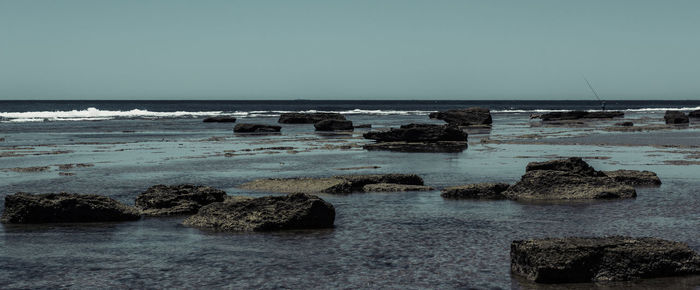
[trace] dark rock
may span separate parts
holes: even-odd
[[[666,124],[685,124],[689,123],[689,119],[687,115],[680,111],[666,111],[664,117]]]
[[[423,185],[423,180],[419,176],[412,174],[369,174],[365,175],[344,175],[325,178],[284,178],[262,179],[255,180],[239,186],[244,189],[271,192],[294,193],[292,192],[313,193],[324,193],[345,194],[353,192],[362,192],[364,186],[369,184],[386,183],[390,183],[410,185]]]
[[[242,124],[237,124],[234,128],[234,132],[239,133],[265,133],[280,132],[281,128],[280,126],[272,125],[258,124],[254,124],[240,123]]]
[[[389,183],[378,183],[376,184],[369,184],[364,186],[363,189],[364,192],[397,192],[418,191],[430,191],[435,189],[429,186],[419,185],[412,185]]]
[[[626,127],[630,127],[634,126],[634,123],[632,122],[626,121],[628,122],[625,122],[615,123],[616,126]]]
[[[367,144],[363,145],[363,149],[370,151],[384,151],[407,152],[411,152],[418,153],[422,152],[439,153],[458,153],[467,149],[468,145],[466,141],[442,141],[438,142],[383,142]]]
[[[342,120],[347,119],[342,115],[338,113],[282,113],[278,121],[279,123],[298,124],[310,124],[329,119]]]
[[[587,163],[579,157],[570,157],[572,158],[552,160],[541,162],[533,162],[529,163],[526,167],[526,172],[537,170],[550,170],[570,172],[587,176],[605,176],[601,172],[597,171]]]
[[[358,129],[361,128],[372,128],[372,125],[370,124],[361,124],[360,125],[356,125],[353,127]]]
[[[315,131],[353,131],[354,127],[352,121],[347,120],[325,119],[327,120],[322,120],[318,122],[314,123]]]
[[[700,110],[696,110],[689,112],[688,115],[690,118],[700,118]]]
[[[541,170],[532,170],[523,175],[520,181],[502,193],[509,199],[522,200],[560,200],[583,199],[605,199],[632,198],[636,197],[636,192],[634,188],[630,186],[622,184],[606,176],[594,176],[577,174],[573,171]]]
[[[530,280],[541,283],[567,283],[605,281],[623,281],[635,279],[700,274],[700,255],[683,243],[653,238],[639,238],[615,236],[613,237],[587,238],[574,237],[566,238],[551,238],[513,241],[511,245],[511,270],[514,274],[521,275]]]
[[[430,113],[429,117],[432,119],[437,119],[442,120],[450,124],[461,126],[484,125],[488,125],[492,124],[492,117],[488,108],[473,107],[465,109],[456,109],[439,112]]]
[[[372,139],[381,142],[426,142],[449,141],[467,141],[467,133],[455,126],[451,125],[417,124],[410,124],[408,125],[403,125],[399,128],[393,128],[387,131],[382,131],[368,132],[362,135],[365,139]]]
[[[53,223],[131,221],[140,219],[139,211],[133,207],[127,206],[109,197],[91,194],[52,193],[48,194],[31,194],[21,192],[5,197],[5,208],[0,221],[7,224],[22,223]]]
[[[209,229],[217,231],[270,231],[296,229],[333,228],[335,216],[335,209],[331,204],[318,197],[301,193],[295,193],[284,196],[270,196],[252,199],[232,200],[225,202],[218,202],[202,207],[198,213],[184,220],[183,224],[187,226]]]
[[[510,185],[503,183],[481,183],[477,184],[472,184],[450,187],[443,189],[441,196],[445,198],[456,199],[507,199],[503,194],[503,192],[508,189]]]
[[[215,202],[223,202],[226,195],[225,191],[206,186],[197,186],[190,184],[183,184],[174,186],[160,185],[153,186],[137,196],[135,202],[136,207],[141,208],[143,215],[156,216],[164,216],[190,214],[196,213],[202,206]]]
[[[648,171],[628,170],[618,170],[614,171],[606,171],[602,172],[607,176],[610,177],[616,181],[625,184],[632,186],[656,186],[661,185],[662,182],[656,173]]]
[[[625,113],[618,111],[598,111],[594,112],[580,111],[569,111],[565,112],[552,112],[543,114],[539,116],[542,121],[558,121],[567,120],[590,119],[606,119],[619,117],[623,117]]]
[[[235,117],[229,116],[217,116],[213,117],[210,117],[203,119],[203,122],[235,122],[237,119]]]

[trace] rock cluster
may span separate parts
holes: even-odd
[[[568,283],[602,281],[622,281],[641,278],[648,278],[700,274],[700,256],[685,244],[656,238],[637,238],[617,236],[609,237],[585,238],[578,237],[562,238],[552,238],[512,241],[510,253],[512,272],[539,283]]]
[[[185,219],[183,225],[218,231],[268,231],[298,229],[332,228],[335,220],[335,209],[331,204],[316,196],[299,193],[295,193],[284,196],[272,196],[250,199],[230,199],[222,202],[213,203],[203,207],[196,214]]]
[[[543,114],[539,116],[542,121],[561,121],[568,120],[591,119],[607,119],[612,118],[623,117],[624,113],[620,111],[598,111],[594,112],[582,111],[569,111],[565,112],[552,112]]]
[[[284,178],[262,179],[255,180],[239,186],[244,189],[272,192],[292,193],[296,192],[311,193],[321,193],[344,194],[355,192],[364,192],[365,186],[373,184],[385,184],[402,185],[421,186],[424,184],[422,178],[413,174],[370,174],[366,175],[344,175],[325,178]],[[384,185],[383,190],[385,191],[389,188]],[[393,188],[400,189],[399,185]],[[406,188],[401,188],[402,191]]]
[[[233,130],[236,133],[269,133],[280,132],[281,128],[280,126],[272,125],[260,124],[256,124],[242,123],[236,125]]]
[[[229,116],[216,116],[214,117],[208,117],[204,119],[203,118],[203,122],[236,122],[237,119],[235,117]]]
[[[0,219],[2,223],[16,224],[35,223],[57,223],[131,221],[140,219],[139,211],[133,207],[127,206],[109,197],[92,194],[57,193],[43,194],[32,194],[20,192],[5,197],[5,208]]]
[[[465,109],[456,109],[432,113],[428,116],[432,119],[437,119],[442,120],[450,124],[461,126],[488,125],[492,124],[492,117],[488,108],[473,107]]]
[[[344,116],[338,113],[282,113],[278,120],[279,123],[296,124],[311,124],[316,123],[320,121],[329,119],[342,120],[347,120]]]
[[[206,186],[198,186],[190,184],[184,184],[175,186],[157,185],[151,187],[136,197],[135,204],[141,210],[144,215],[153,216],[165,216],[189,214],[196,213],[201,207],[211,203],[224,201],[226,194],[224,191]]]
[[[369,150],[382,150],[412,152],[461,152],[467,148],[467,133],[454,125],[414,124],[403,125],[399,128],[393,128],[387,131],[376,131],[363,134],[364,138],[377,141],[376,143],[364,145],[364,149]]]
[[[664,117],[666,124],[685,124],[689,123],[689,118],[687,115],[680,111],[672,111],[668,110],[670,111],[666,111]]]

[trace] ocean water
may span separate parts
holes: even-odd
[[[137,194],[154,184],[196,183],[221,188],[231,195],[265,196],[272,193],[243,191],[236,186],[256,178],[309,176],[320,177],[343,174],[380,173],[415,173],[423,177],[427,185],[437,188],[479,182],[517,182],[528,162],[581,155],[598,170],[627,169],[654,170],[664,182],[661,187],[639,188],[636,200],[553,203],[528,203],[509,201],[444,200],[438,192],[374,193],[320,196],[335,205],[337,216],[334,229],[267,233],[214,233],[181,226],[181,218],[145,218],[136,222],[83,224],[0,225],[0,288],[339,288],[490,288],[501,289],[558,288],[530,283],[510,274],[509,245],[512,240],[541,237],[625,235],[658,237],[685,242],[700,252],[700,204],[697,191],[700,186],[700,125],[694,120],[689,126],[644,132],[619,132],[606,130],[622,120],[607,120],[569,126],[549,126],[530,119],[532,113],[560,110],[600,110],[598,102],[432,101],[119,101],[84,102],[80,101],[2,101],[0,107],[0,206],[4,206],[4,196],[19,191],[38,193],[61,191],[104,194],[131,205]],[[410,123],[443,123],[426,117],[431,111],[482,105],[492,109],[494,121],[492,129],[469,129],[470,148],[461,153],[411,153],[363,151],[365,128],[350,134],[315,133],[311,124],[284,124],[280,135],[256,136],[234,135],[230,123],[201,123],[204,115],[236,115],[241,122],[276,124],[279,112],[328,111],[343,113],[356,124],[372,124],[374,130]],[[607,101],[607,109],[625,110],[625,118],[640,126],[662,124],[664,109],[700,110],[700,101]],[[692,289],[700,285],[697,276],[610,284],[567,285],[563,288],[667,288]],[[64,164],[87,164],[66,169]],[[282,146],[294,149],[277,150]]]

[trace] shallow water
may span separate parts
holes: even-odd
[[[339,195],[320,195],[336,207],[335,229],[268,233],[213,233],[181,226],[181,218],[145,218],[137,222],[57,225],[0,225],[0,288],[74,287],[185,288],[197,287],[272,288],[553,288],[545,285],[535,285],[510,275],[509,247],[511,240],[551,236],[591,236],[614,235],[651,236],[686,242],[695,250],[700,250],[699,164],[671,165],[668,160],[685,160],[700,150],[696,147],[660,148],[652,136],[634,146],[618,146],[606,140],[626,139],[628,134],[603,132],[599,128],[613,125],[611,120],[580,128],[536,126],[530,122],[527,113],[495,114],[492,131],[477,130],[470,135],[470,148],[462,153],[407,153],[363,151],[362,130],[352,134],[315,134],[312,125],[283,125],[283,134],[270,136],[234,136],[230,124],[203,124],[199,119],[119,120],[72,122],[2,123],[0,154],[11,152],[21,155],[0,157],[0,193],[64,191],[105,194],[132,205],[135,196],[153,184],[199,183],[225,189],[229,195],[263,196],[269,193],[242,191],[235,186],[252,179],[267,177],[323,176],[360,173],[416,173],[423,177],[427,185],[438,188],[476,182],[516,182],[529,162],[567,156],[582,156],[599,171],[623,168],[656,171],[664,183],[661,187],[638,189],[638,198],[629,200],[556,203],[526,203],[510,201],[444,200],[438,191]],[[355,124],[372,123],[377,129],[413,122],[433,122],[423,115],[351,115]],[[654,288],[661,285],[676,285],[690,289],[699,285],[696,277],[628,283],[576,286],[586,288]],[[690,140],[697,134],[693,127],[679,131],[662,131]],[[14,172],[13,167],[50,166],[41,172]],[[238,122],[276,123],[275,117],[253,117]],[[58,164],[90,163],[95,166],[58,169]],[[481,138],[515,141],[502,143],[480,143]],[[591,142],[562,142],[568,138],[590,138]],[[346,170],[369,165],[380,168]],[[295,149],[261,149],[272,147],[291,147]],[[59,172],[69,172],[75,175],[62,177]],[[521,137],[536,133],[539,137]]]

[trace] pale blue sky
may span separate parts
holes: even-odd
[[[424,99],[593,99],[581,75],[586,74],[601,95],[609,99],[700,99],[700,1],[589,0],[585,1],[550,0],[416,1],[407,0],[289,1],[270,1],[90,0],[80,1],[0,0],[0,99]]]

